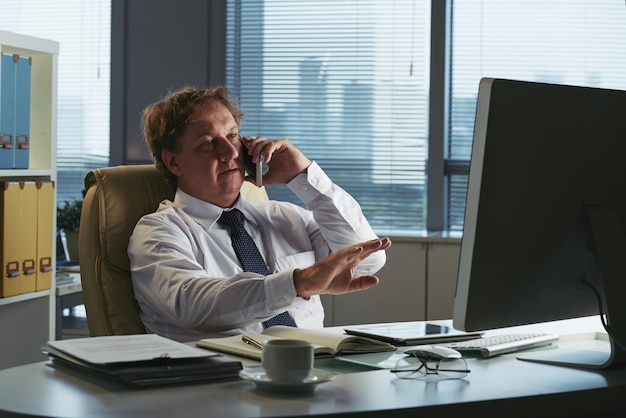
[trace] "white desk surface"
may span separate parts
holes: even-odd
[[[56,296],[64,296],[68,294],[72,294],[82,292],[82,285],[80,275],[80,273],[66,272],[58,272],[57,275],[62,274],[68,274],[72,277],[74,281],[61,284],[57,284],[56,289]]]
[[[357,370],[346,364],[332,359],[320,360],[316,367],[335,370],[338,374],[333,381],[321,384],[311,394],[272,394],[258,391],[252,383],[242,380],[214,383],[174,386],[137,391],[108,381],[77,375],[47,366],[44,362],[0,370],[0,417],[15,414],[63,417],[87,417],[91,418],[119,416],[146,417],[221,417],[330,416],[334,415],[368,417],[430,416],[445,417],[465,413],[471,416],[533,417],[578,416],[622,417],[626,408],[626,367],[600,371],[593,371],[525,362],[516,359],[516,353],[488,359],[468,358],[471,373],[463,380],[400,380],[386,370]],[[598,349],[604,349],[607,343],[593,338],[594,332],[601,329],[597,317],[511,329],[517,331],[555,332],[563,336],[558,349],[580,346]],[[576,338],[566,335],[586,333]]]

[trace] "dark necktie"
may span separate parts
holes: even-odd
[[[224,211],[218,221],[219,223],[228,227],[230,231],[232,245],[244,271],[257,273],[265,276],[269,274],[267,267],[257,247],[252,239],[245,229],[243,223],[243,215],[237,208],[229,211]],[[266,328],[277,325],[284,325],[296,327],[295,322],[289,313],[285,311],[268,320],[263,322],[263,326]]]

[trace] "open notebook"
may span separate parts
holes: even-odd
[[[342,334],[321,330],[298,328],[283,326],[275,326],[265,329],[262,334],[254,333],[248,333],[227,337],[202,339],[195,344],[199,347],[224,352],[254,359],[260,360],[262,353],[261,348],[263,341],[271,339],[297,339],[311,342],[314,346],[315,357],[339,356],[349,354],[395,351],[395,346],[381,341],[363,337]]]

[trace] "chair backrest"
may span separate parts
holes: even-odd
[[[134,295],[130,272],[130,263],[127,253],[127,248],[130,236],[138,220],[144,215],[155,211],[162,200],[174,198],[174,191],[153,165],[129,165],[96,169],[89,172],[85,178],[86,193],[82,209],[79,234],[79,259],[84,302],[86,310],[89,331],[92,336],[133,334],[144,333],[145,329],[139,317],[139,307]],[[257,188],[248,182],[244,182],[242,193],[248,201],[267,200],[267,195],[264,189]]]

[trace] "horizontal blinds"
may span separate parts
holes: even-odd
[[[1,0],[0,5],[0,29],[52,40],[59,42],[60,50],[58,61],[57,178],[57,200],[61,205],[64,201],[82,197],[83,179],[89,169],[108,165],[109,157],[110,52],[111,14],[110,0],[66,0],[60,1],[38,0]]]
[[[447,146],[447,158],[454,160],[470,160],[478,84],[481,77],[491,77],[626,90],[626,4],[619,0],[532,0],[522,1],[486,0],[454,0],[452,4],[451,71],[450,125]],[[446,210],[451,229],[462,229],[462,224],[467,176],[449,175],[448,180],[448,205]]]
[[[360,202],[365,214],[379,234],[414,235],[425,228],[428,82],[430,2],[404,0],[384,1],[339,1],[229,0],[227,16],[227,85],[237,97],[247,114],[241,129],[244,134],[290,139],[310,158],[316,160],[335,182],[348,191]],[[268,192],[272,198],[300,203],[284,186],[269,186]]]

